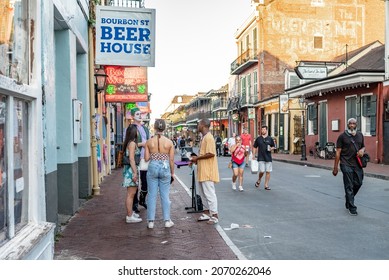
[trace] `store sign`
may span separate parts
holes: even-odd
[[[295,68],[295,71],[299,78],[302,79],[322,79],[327,77],[327,67],[304,66],[303,66],[299,66]]]
[[[134,67],[112,66],[104,66],[107,77],[107,84],[105,92],[105,102],[122,102],[126,103],[135,102],[143,102],[148,101],[147,76],[147,67]]]
[[[155,9],[132,8],[105,6],[96,6],[96,51],[95,64],[106,65],[123,65],[154,67],[155,63]]]

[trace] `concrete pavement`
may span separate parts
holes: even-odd
[[[198,213],[187,213],[185,207],[191,205],[191,199],[186,190],[180,185],[179,180],[175,180],[171,189],[170,197],[172,202],[171,213],[175,226],[169,229],[164,229],[163,224],[160,203],[157,204],[157,219],[155,228],[151,230],[146,228],[146,210],[140,206],[143,222],[135,224],[125,224],[125,217],[126,213],[124,203],[126,190],[121,187],[122,177],[122,169],[113,170],[112,174],[106,177],[101,185],[101,195],[84,202],[76,214],[65,222],[57,238],[55,249],[55,258],[64,260],[71,259],[136,260],[172,260],[176,259],[183,260],[231,260],[244,258],[224,233],[220,226],[209,225],[204,222],[197,222]],[[307,155],[307,161],[300,161],[301,156],[277,153],[272,158],[276,160],[296,164],[328,169],[333,169],[333,160],[316,159]],[[365,170],[365,175],[382,179],[389,180],[389,166],[370,163]],[[229,184],[229,182],[223,181],[219,184]]]

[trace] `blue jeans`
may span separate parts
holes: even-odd
[[[171,203],[169,198],[170,184],[171,175],[169,161],[151,160],[148,167],[147,176],[148,193],[147,200],[147,221],[155,221],[156,206],[157,196],[159,190],[161,200],[162,210],[164,220],[170,220],[170,205]]]

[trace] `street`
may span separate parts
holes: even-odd
[[[335,178],[329,170],[273,161],[273,170],[269,185],[273,190],[267,191],[263,190],[264,177],[259,190],[254,185],[258,175],[252,175],[249,168],[245,169],[243,192],[231,190],[231,169],[226,168],[231,157],[219,157],[218,162],[221,182],[216,185],[219,207],[220,227],[245,258],[251,260],[338,260],[355,259],[382,260],[389,259],[389,211],[388,207],[389,189],[387,180],[365,177],[363,186],[357,196],[355,203],[358,208],[359,216],[350,216],[344,205],[344,194],[341,171]],[[176,175],[189,189],[191,185],[190,167],[182,167],[176,170]],[[231,229],[231,224],[238,224],[238,228]]]

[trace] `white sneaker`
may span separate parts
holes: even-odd
[[[136,218],[139,218],[140,216],[140,215],[134,212],[133,212],[132,216]]]
[[[154,227],[154,222],[153,221],[149,221],[147,226],[149,229],[153,229]]]
[[[232,190],[236,190],[236,183],[233,182],[232,185]]]
[[[167,220],[169,221],[165,221],[165,228],[169,228],[175,225],[174,224],[171,220]]]
[[[138,218],[132,215],[133,216],[126,216],[126,223],[135,223],[142,222],[142,219],[140,218]]]
[[[240,192],[244,191],[243,187],[241,186],[239,186],[239,191],[242,191]]]

